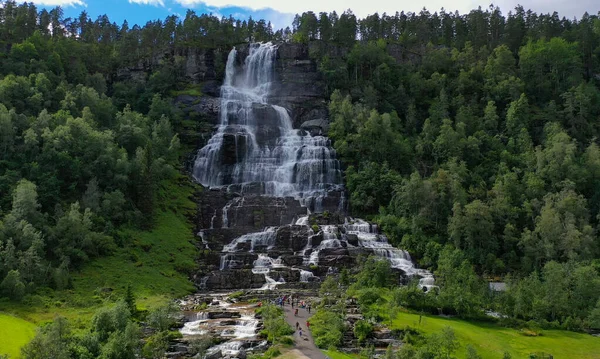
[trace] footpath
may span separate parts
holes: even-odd
[[[319,350],[315,344],[311,334],[306,325],[307,320],[312,316],[305,308],[298,308],[298,316],[294,316],[295,307],[293,310],[287,303],[284,306],[285,318],[286,322],[293,328],[296,329],[296,323],[299,323],[302,330],[302,337],[299,336],[299,331],[296,331],[294,335],[295,347],[303,356],[298,358],[319,359],[327,359],[327,357]]]

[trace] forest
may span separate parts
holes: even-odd
[[[308,12],[297,15],[291,27],[275,30],[266,20],[241,20],[188,11],[184,18],[173,16],[139,25],[117,24],[104,15],[92,20],[84,10],[78,18],[65,18],[62,9],[40,10],[33,4],[5,0],[0,8],[0,294],[4,301],[22,301],[41,291],[72,288],[71,275],[96,258],[107,256],[130,244],[122,228],[150,229],[154,226],[162,188],[177,178],[185,151],[179,138],[186,118],[171,100],[190,88],[181,53],[192,47],[228,52],[236,44],[267,41],[318,44],[311,53],[326,85],[331,126],[328,134],[344,167],[351,214],[377,222],[393,244],[409,251],[421,267],[435,271],[440,295],[425,294],[413,285],[394,290],[395,302],[425,312],[445,311],[466,318],[477,318],[485,308],[504,312],[507,326],[532,321],[543,327],[580,331],[600,328],[600,142],[600,19],[598,14],[584,14],[578,19],[561,18],[558,14],[538,14],[520,6],[505,13],[495,6],[466,13],[433,12],[374,14],[360,20],[349,9],[341,14]],[[136,309],[122,305],[111,314],[100,313],[92,332],[96,342],[79,341],[91,353],[116,359],[107,345],[124,333],[123,341],[140,335],[129,321]],[[119,69],[142,65],[150,75],[141,81],[120,79]],[[491,299],[486,280],[506,281],[507,291]],[[46,345],[40,339],[29,347],[26,358],[41,358],[34,349]],[[45,332],[60,336],[62,322],[57,322]],[[88,358],[74,350],[59,357]],[[364,283],[364,287],[390,287],[390,283]],[[219,76],[223,76],[224,64],[218,63]],[[401,57],[390,50],[401,49]]]

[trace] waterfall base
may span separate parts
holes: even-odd
[[[341,211],[307,215],[307,210],[297,199],[248,195],[240,196],[222,189],[203,192],[200,205],[199,228],[199,244],[205,252],[200,261],[201,267],[195,278],[198,287],[203,291],[248,289],[265,290],[299,288],[316,288],[328,274],[338,272],[343,268],[355,268],[359,256],[374,255],[390,262],[392,268],[396,269],[398,283],[406,283],[411,277],[421,278],[420,283],[424,290],[434,287],[433,278],[430,272],[415,267],[409,254],[405,251],[392,247],[384,235],[379,234],[376,226],[359,219],[346,218]]]

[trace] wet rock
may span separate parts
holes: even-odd
[[[316,120],[311,120],[303,122],[300,127],[304,130],[308,132],[313,136],[326,136],[329,129],[329,122],[324,119],[314,119]]]
[[[238,312],[222,311],[211,311],[207,313],[209,319],[219,319],[236,318],[240,318],[241,316],[242,315]]]
[[[305,248],[308,242],[309,228],[305,226],[289,225],[280,227],[277,231],[275,246],[277,248],[282,248],[289,249],[295,252],[300,251]]]
[[[223,358],[222,352],[220,350],[205,354],[204,359],[218,359]]]
[[[354,234],[345,234],[345,237],[348,243],[353,246],[358,246],[359,244],[358,236]]]

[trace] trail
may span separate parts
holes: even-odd
[[[306,321],[313,315],[308,313],[306,309],[298,308],[298,316],[294,316],[294,309],[292,309],[290,305],[286,304],[284,308],[286,322],[293,328],[295,329],[297,321],[302,329],[302,337],[299,336],[298,331],[294,335],[295,347],[306,357],[312,359],[328,359],[317,347],[310,332],[306,327]]]

